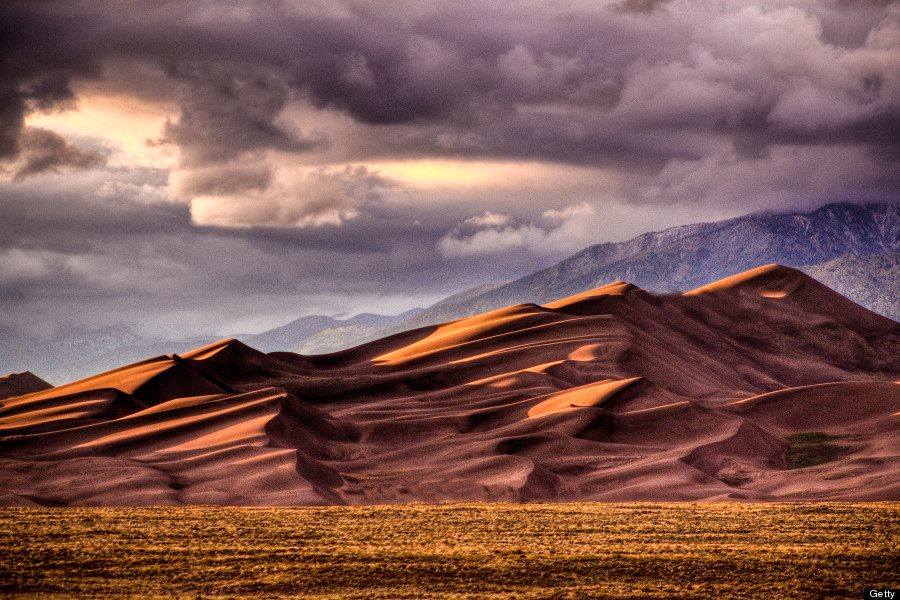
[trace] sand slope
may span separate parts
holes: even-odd
[[[0,504],[24,505],[113,504],[358,504],[452,500],[687,500],[900,499],[900,325],[857,306],[794,269],[769,265],[681,295],[656,296],[620,282],[545,305],[524,304],[404,333],[331,355],[264,354],[231,339],[182,355],[158,357],[52,389],[25,375],[0,381],[0,390],[13,396],[0,401]]]
[[[39,391],[47,390],[53,387],[52,385],[28,371],[20,373],[12,374],[0,377],[0,399],[10,398]]]

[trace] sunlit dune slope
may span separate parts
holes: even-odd
[[[681,295],[654,296],[622,281],[544,305],[525,304],[403,333],[331,355],[264,354],[231,339],[186,354],[157,357],[51,390],[30,378],[0,388],[13,396],[0,401],[0,504],[235,504],[240,505],[359,504],[454,500],[795,500],[900,499],[900,325],[861,308],[798,271],[770,264]]]

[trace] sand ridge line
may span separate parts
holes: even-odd
[[[601,404],[622,390],[643,379],[639,376],[627,379],[615,381],[611,380],[605,380],[552,394],[546,399],[533,406],[528,412],[528,419],[540,418],[550,415],[582,408],[594,407]]]
[[[513,333],[521,335],[576,322],[586,318],[577,316],[569,316],[565,318],[560,318],[547,323],[518,328],[513,332],[503,332],[483,337],[466,338],[461,341],[452,339],[457,336],[464,338],[460,333],[475,334],[475,330],[484,326],[478,325],[466,328],[460,332],[454,331],[440,333],[440,329],[428,337],[407,347],[374,358],[373,362],[381,364],[401,364],[410,360],[442,352],[462,349],[473,343],[485,343],[503,338]],[[550,312],[536,312],[523,315],[519,315],[490,322],[485,325],[508,322],[527,316],[549,316],[555,314]],[[448,345],[438,345],[437,343],[448,339],[455,342]],[[474,360],[468,356],[466,360]]]

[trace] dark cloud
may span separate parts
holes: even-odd
[[[189,196],[200,195],[225,195],[256,190],[263,190],[269,187],[273,178],[272,170],[267,165],[253,164],[225,164],[205,167],[182,172],[178,181],[178,193]]]
[[[658,9],[669,3],[672,0],[624,0],[619,4],[613,6],[613,10],[628,13],[648,14]]]
[[[460,49],[453,44],[406,32],[398,36],[389,23],[374,22],[358,31],[348,23],[339,27],[329,26],[320,28],[314,22],[301,25],[320,39],[321,51],[301,58],[293,69],[292,84],[307,92],[317,106],[333,106],[345,111],[361,122],[379,125],[444,120],[465,109],[474,76]]]
[[[0,86],[0,159],[16,157],[19,150],[18,139],[23,126],[23,121],[25,113],[25,103],[22,94],[9,86]]]
[[[34,111],[47,111],[71,105],[74,99],[71,83],[73,76],[91,77],[98,73],[100,57],[93,52],[90,38],[98,23],[94,15],[85,13],[62,2],[11,2],[0,3],[0,159],[13,159],[19,153],[19,137],[23,130],[25,116]]]
[[[179,100],[181,114],[177,121],[166,123],[163,140],[178,145],[181,150],[181,164],[188,167],[228,161],[236,158],[243,153],[266,149],[290,151],[307,151],[323,144],[324,140],[304,139],[299,130],[291,131],[291,124],[276,121],[288,100],[288,88],[281,79],[265,70],[265,66],[239,69],[207,64],[180,65],[173,75],[180,87]]]
[[[57,172],[61,169],[86,169],[101,166],[106,163],[106,156],[96,151],[83,149],[68,142],[61,136],[49,130],[39,128],[29,127],[23,130],[19,137],[19,159],[13,169],[13,181],[18,182],[32,176],[47,172]]]
[[[865,133],[897,119],[897,18],[885,2],[848,2],[796,5],[772,2],[703,4],[657,0],[627,0],[605,6],[557,8],[552,5],[472,3],[447,7],[427,3],[379,12],[354,2],[297,10],[288,3],[232,2],[226,10],[208,2],[182,3],[110,2],[102,12],[84,4],[10,2],[6,10],[20,29],[4,47],[11,56],[25,56],[35,42],[53,35],[54,45],[41,44],[4,91],[5,153],[12,155],[23,115],[67,95],[69,77],[95,76],[113,58],[158,64],[177,93],[181,114],[167,125],[163,138],[179,146],[185,167],[229,161],[245,153],[269,149],[302,152],[322,150],[327,133],[305,134],[315,123],[291,123],[283,112],[290,99],[306,98],[315,107],[340,110],[360,124],[382,128],[387,152],[416,151],[440,155],[471,155],[612,164],[626,160],[638,168],[658,169],[674,157],[692,158],[700,134],[707,145],[724,140],[749,149],[821,136],[823,143],[874,143]],[[856,47],[832,46],[824,37],[841,41]]]
[[[122,175],[113,186],[107,180],[111,173],[84,172],[70,175],[57,185],[48,185],[35,179],[16,184],[0,184],[0,203],[4,216],[0,221],[0,249],[39,250],[62,254],[80,254],[102,246],[107,241],[113,239],[129,241],[138,248],[145,237],[163,233],[186,236],[190,226],[189,206],[164,201],[165,193],[159,193],[155,199],[148,199],[147,189],[158,189],[165,184],[166,174],[147,170],[135,170]]]

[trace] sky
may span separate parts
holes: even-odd
[[[596,243],[626,240],[643,232],[756,212],[808,210],[834,201],[900,201],[900,1],[560,0],[361,1],[357,0],[4,0],[0,5],[0,335],[56,336],[65,331],[127,325],[140,334],[174,338],[205,334],[254,333],[308,314],[398,313],[481,283],[515,279]]]

